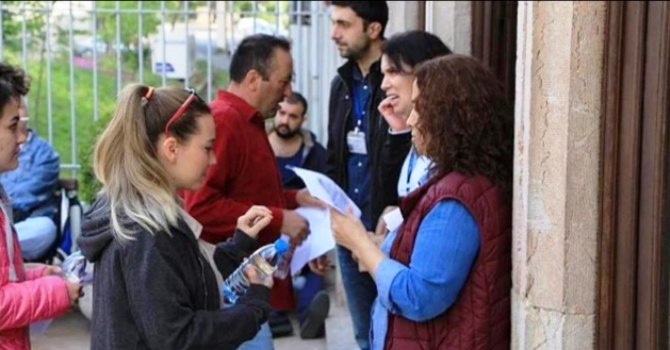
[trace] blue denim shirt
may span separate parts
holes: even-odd
[[[369,167],[368,155],[349,153],[347,168],[348,179],[347,194],[362,211],[361,219],[363,223],[368,230],[372,230],[376,224],[371,222],[370,194],[371,174]],[[363,77],[358,66],[355,66],[353,78],[353,89],[352,93],[353,113],[353,117],[348,126],[347,131],[351,131],[357,128],[361,132],[365,133],[366,141],[369,139],[368,128],[369,116],[366,115],[371,97],[371,88],[369,79]],[[365,145],[370,145],[367,141]]]
[[[425,321],[435,317],[446,311],[455,301],[468,276],[472,265],[478,253],[480,244],[480,233],[475,220],[463,204],[455,200],[443,200],[428,212],[418,229],[409,267],[387,257],[379,264],[375,275],[378,294],[373,306],[371,339],[372,349],[383,349],[386,337],[388,317],[389,312],[417,322]],[[382,251],[388,256],[398,231],[394,230],[388,234],[381,247]]]
[[[52,148],[47,141],[41,138],[30,129],[25,143],[21,145],[19,154],[18,167],[13,170],[0,174],[0,181],[11,199],[15,223],[30,217],[38,217],[42,216],[53,217],[55,210],[55,204],[52,199],[58,185],[60,168],[59,161],[59,155]]]

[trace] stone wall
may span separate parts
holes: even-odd
[[[605,2],[557,2],[524,1],[519,3],[517,67],[516,76],[516,128],[514,221],[513,349],[591,349],[594,345],[598,269],[597,256],[597,242],[600,217],[599,199],[601,111],[606,9]]]

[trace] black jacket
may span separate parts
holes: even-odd
[[[82,236],[77,241],[87,259],[94,263],[93,305],[91,349],[151,349],[158,350],[181,349],[235,349],[242,343],[253,338],[267,318],[270,308],[268,301],[270,289],[264,286],[254,285],[244,297],[234,306],[222,309],[219,288],[212,268],[201,251],[194,234],[183,220],[168,233],[164,232],[151,233],[127,219],[123,220],[124,224],[138,231],[131,242],[120,243],[113,238],[111,230],[109,201],[103,198],[95,202],[90,211],[84,216]],[[248,254],[253,247],[254,240],[238,231],[234,237],[216,248],[215,260],[225,278],[237,267],[244,253]]]
[[[398,135],[389,135],[389,126],[378,110],[378,106],[385,97],[385,92],[380,88],[383,77],[380,67],[380,61],[376,61],[371,67],[369,72],[372,91],[371,99],[366,114],[369,118],[367,140],[368,158],[372,175],[371,182],[370,215],[371,221],[375,226],[385,206],[397,205],[397,184],[402,164],[410,149],[411,143],[411,135],[407,133]],[[350,60],[338,69],[338,73],[332,81],[331,86],[329,105],[328,138],[327,148],[328,156],[326,174],[342,188],[346,190],[348,181],[347,166],[347,161],[349,153],[346,140],[347,136],[348,126],[353,115],[353,106],[351,92],[353,88],[353,73],[355,62]]]

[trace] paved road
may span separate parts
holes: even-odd
[[[74,309],[62,318],[53,321],[50,326],[44,334],[32,334],[32,350],[86,350],[90,349],[90,323],[78,310]],[[302,340],[297,336],[275,339],[275,350],[327,350],[326,339],[308,340]]]

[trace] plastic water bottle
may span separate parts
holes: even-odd
[[[281,257],[277,265],[277,268],[273,276],[279,279],[284,279],[288,276],[290,272],[290,268],[291,260],[296,248],[294,245],[289,244],[290,237],[286,236],[287,235],[282,235],[282,239],[287,243],[288,247],[286,251]]]
[[[288,243],[284,240],[280,238],[272,244],[265,245],[257,250],[228,277],[223,283],[222,289],[224,300],[224,305],[231,304],[235,304],[239,297],[245,294],[250,284],[244,272],[247,266],[251,265],[255,268],[261,279],[271,278],[277,268],[278,264],[281,260],[282,255],[286,252],[289,247]]]
[[[68,256],[63,263],[61,268],[63,277],[70,282],[79,284],[86,285],[92,282],[93,278],[93,272],[86,272],[87,263],[86,259],[80,251],[76,251],[76,252]]]

